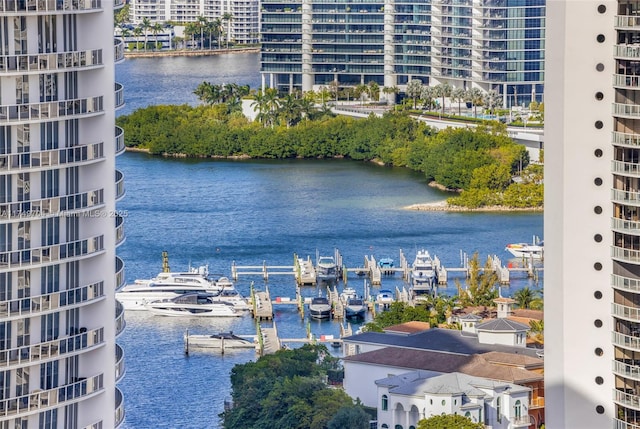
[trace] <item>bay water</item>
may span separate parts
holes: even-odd
[[[117,206],[126,213],[126,241],[117,251],[124,261],[127,281],[152,277],[162,270],[161,252],[167,250],[172,271],[207,264],[212,272],[230,276],[232,265],[293,265],[294,254],[315,259],[316,254],[329,255],[339,248],[347,267],[362,267],[365,255],[398,259],[401,249],[411,262],[418,248],[426,248],[448,267],[460,267],[461,255],[477,252],[483,260],[494,253],[505,261],[511,256],[504,250],[506,243],[530,241],[534,235],[542,236],[543,216],[538,213],[457,213],[414,211],[403,208],[410,204],[440,201],[447,195],[430,187],[420,174],[403,169],[345,160],[236,161],[165,159],[138,153],[125,153],[117,159],[118,168],[125,174],[126,196]],[[120,385],[126,399],[126,428],[218,428],[224,399],[230,395],[229,374],[234,365],[256,359],[254,350],[218,352],[194,350],[186,357],[183,348],[183,335],[187,329],[192,333],[212,333],[231,330],[241,334],[255,334],[255,325],[250,316],[239,318],[187,319],[153,316],[140,311],[126,313],[127,328],[117,341],[124,347],[127,373]],[[217,64],[221,57],[129,59],[117,67],[117,79],[124,84],[128,111],[151,104],[197,103],[191,92],[202,80],[220,83],[259,81],[257,54],[233,55]],[[339,333],[340,322],[303,320],[292,305],[275,307],[275,322],[282,337],[302,338],[308,325],[315,336]],[[241,276],[235,285],[245,295],[252,284],[263,291],[267,285],[273,297],[295,297],[295,283],[292,275],[271,276],[266,284],[261,277]],[[542,278],[537,283],[519,274],[503,292],[506,296],[523,287],[542,287]],[[382,288],[391,289],[405,285],[399,275],[383,279]],[[364,279],[353,276],[347,280],[362,295]],[[318,287],[303,287],[302,294],[310,297],[325,291]],[[456,287],[452,280],[442,293],[456,294]],[[232,69],[247,81],[227,74]]]

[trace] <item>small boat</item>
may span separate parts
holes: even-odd
[[[391,258],[382,258],[378,261],[378,265],[382,274],[385,275],[392,275],[395,273],[394,266],[394,260]]]
[[[345,317],[352,319],[364,319],[367,311],[368,307],[364,300],[356,297],[352,297],[347,300],[345,307]]]
[[[427,250],[423,249],[418,251],[412,265],[411,275],[413,290],[418,293],[426,291],[430,291],[434,289],[438,281],[436,268],[432,258]]]
[[[539,260],[543,258],[544,248],[544,244],[542,241],[534,240],[534,244],[522,243],[513,243],[506,246],[505,250],[511,253],[514,257],[527,259],[531,259],[531,258]]]
[[[316,268],[316,278],[319,280],[332,281],[337,280],[338,274],[338,270],[336,262],[334,257],[330,256],[320,256],[317,261]]]
[[[319,319],[329,319],[331,316],[332,308],[327,298],[321,297],[314,297],[309,305],[309,311],[312,318]]]
[[[230,331],[231,332],[223,332],[210,335],[191,335],[185,332],[184,339],[186,345],[195,347],[225,349],[232,348],[255,348],[256,344],[255,340],[255,336],[239,336]]]
[[[147,310],[157,315],[180,317],[235,317],[242,316],[244,312],[235,309],[233,305],[227,302],[213,300],[214,295],[205,293],[193,292],[189,292],[174,298],[150,302],[146,304]]]
[[[211,298],[215,302],[226,302],[232,304],[236,310],[250,310],[251,308],[249,301],[238,292],[232,282],[226,277],[220,277],[216,282],[221,289],[217,294],[213,294]]]
[[[340,295],[340,299],[344,302],[346,303],[350,298],[355,298],[357,297],[357,293],[355,289],[350,287],[345,287],[341,293]]]
[[[386,307],[390,305],[390,304],[394,302],[394,296],[392,291],[388,290],[380,290],[376,297],[376,303],[379,303],[378,304]]]

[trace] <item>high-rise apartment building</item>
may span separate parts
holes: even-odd
[[[484,91],[494,90],[503,96],[505,106],[527,104],[533,100],[542,101],[544,74],[545,0],[365,0],[356,2],[352,0],[263,0],[261,4],[262,69],[263,85],[286,91],[296,90],[309,91],[337,82],[341,88],[376,82],[380,87],[404,89],[409,80],[418,79],[431,86],[444,83],[460,88],[478,88]]]
[[[621,1],[558,1],[548,3],[545,145],[545,298],[545,363],[546,415],[548,428],[595,428],[636,429],[640,427],[640,2]]]
[[[196,22],[203,18],[209,21],[222,18],[225,31],[224,38],[239,44],[254,44],[259,42],[259,0],[130,0],[130,11],[131,21],[136,25],[141,23],[146,17],[152,23],[161,23],[170,22],[181,24]]]
[[[123,131],[115,126],[115,109],[123,104],[122,86],[114,82],[114,63],[123,59],[123,44],[113,38],[113,10],[125,5],[123,0],[0,0],[0,428],[112,428],[120,426],[124,418],[123,395],[116,385],[124,373],[123,351],[115,342],[124,327],[123,308],[115,301],[114,290],[124,282],[123,263],[116,255],[116,248],[123,240],[123,219],[116,210],[116,201],[124,195],[122,174],[116,170],[115,157],[124,151]]]

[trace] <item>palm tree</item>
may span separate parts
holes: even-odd
[[[226,21],[227,23],[227,35],[226,39],[227,45],[227,49],[229,49],[229,41],[231,33],[231,28],[230,26],[233,19],[233,15],[229,12],[225,12],[222,17],[222,21]]]
[[[480,89],[476,88],[472,88],[467,92],[467,96],[466,100],[472,104],[474,109],[474,117],[477,117],[477,106],[482,106],[484,101],[483,93]]]
[[[254,111],[258,112],[257,118],[265,127],[274,125],[275,119],[275,113],[278,107],[277,90],[274,88],[268,88],[263,91],[259,90],[255,95],[255,99],[252,105],[254,107]]]
[[[458,115],[461,116],[461,103],[465,100],[466,96],[466,92],[464,88],[454,88],[451,94],[452,100],[458,103]]]
[[[139,37],[143,34],[143,30],[142,28],[138,26],[133,29],[133,35],[136,39],[136,50],[139,50]]]
[[[150,19],[145,17],[142,21],[140,25],[142,28],[144,32],[144,49],[146,52],[147,48],[148,36],[148,31],[151,27],[152,25]]]
[[[371,80],[368,84],[368,93],[372,100],[378,101],[377,100],[379,96],[380,88],[377,82]]]
[[[436,87],[431,87],[427,85],[423,85],[421,89],[420,95],[420,99],[425,103],[423,104],[426,109],[430,110],[434,103],[434,98],[438,96],[437,92]]]
[[[203,16],[198,16],[196,21],[196,25],[199,27],[200,33],[200,48],[203,49],[204,47],[204,32],[206,27],[208,23],[207,19]]]
[[[218,49],[221,49],[221,44],[222,36],[224,33],[224,26],[222,21],[221,18],[216,18],[212,23],[212,31],[216,34],[216,38],[218,43]]]
[[[417,101],[421,96],[423,85],[422,81],[416,79],[412,79],[407,85],[406,89],[406,93],[407,97],[413,99],[413,109],[415,110],[417,106]]]
[[[452,87],[449,83],[446,82],[437,86],[438,90],[438,94],[441,98],[442,100],[442,104],[441,108],[442,114],[444,114],[445,104],[445,98],[447,98],[451,97],[452,92],[453,88]]]
[[[528,287],[524,287],[513,294],[513,298],[516,302],[519,308],[525,309],[529,309],[532,302],[536,299],[537,295],[537,291],[533,290]]]
[[[489,109],[489,113],[492,114],[495,108],[502,102],[502,98],[498,92],[494,90],[489,90],[485,95],[483,101],[484,105]]]
[[[332,95],[330,91],[327,87],[323,86],[324,87],[321,87],[317,95],[320,99],[323,106],[326,102],[331,96]]]
[[[156,49],[158,46],[158,42],[157,37],[158,33],[162,31],[163,28],[161,24],[157,22],[151,26],[152,35],[153,33],[155,41],[154,45]]]
[[[184,34],[190,36],[192,45],[192,48],[195,43],[195,41],[194,37],[198,29],[197,24],[196,24],[192,22],[188,22],[185,27]]]
[[[399,88],[397,86],[393,86],[389,87],[385,86],[386,87],[383,87],[382,91],[386,96],[387,102],[389,102],[389,95],[392,94],[396,94],[399,92]]]
[[[359,98],[362,106],[364,103],[364,99],[363,95],[368,91],[368,86],[362,83],[358,85],[357,85],[355,89],[355,96]]]
[[[302,112],[299,100],[296,94],[288,94],[280,100],[278,114],[284,121],[287,128],[296,123],[300,121]]]

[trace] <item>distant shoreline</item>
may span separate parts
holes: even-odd
[[[516,208],[501,206],[490,206],[475,208],[471,208],[460,206],[451,206],[444,200],[435,202],[413,204],[402,208],[407,210],[422,211],[432,211],[455,212],[544,212],[544,207]]]
[[[178,50],[137,52],[125,51],[125,58],[145,58],[166,57],[189,56],[207,56],[224,54],[259,53],[261,48],[257,47],[252,47],[250,48],[232,48],[226,49],[202,50],[182,49]]]

